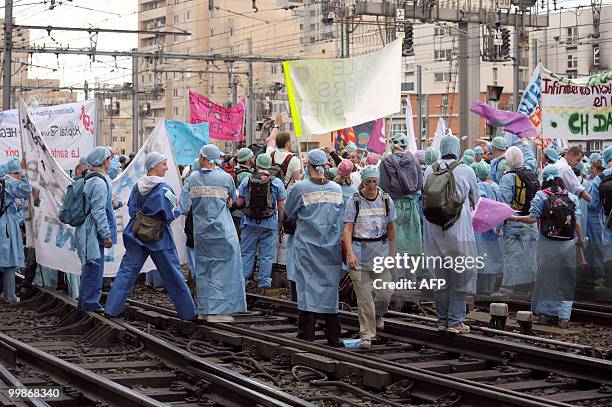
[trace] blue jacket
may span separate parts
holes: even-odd
[[[4,213],[0,218],[0,255],[0,267],[23,267],[24,263],[24,259],[23,242],[19,225],[18,212],[15,203],[16,199],[24,200],[30,195],[32,190],[26,174],[23,174],[20,181],[9,176],[5,176],[4,205],[5,209]]]
[[[170,249],[175,247],[170,225],[172,221],[176,220],[174,209],[176,201],[176,196],[170,186],[164,182],[157,185],[145,195],[138,198],[138,183],[133,187],[128,202],[128,208],[130,219],[123,233],[123,241],[126,246],[133,245],[143,246],[152,251],[158,251]],[[165,222],[163,236],[159,241],[151,243],[145,242],[136,237],[133,232],[133,226],[136,219],[136,214],[139,211],[149,216],[163,218]]]

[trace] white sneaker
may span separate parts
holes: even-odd
[[[206,321],[210,323],[230,323],[234,322],[234,318],[230,315],[209,315],[206,317]]]
[[[384,319],[383,321],[382,316],[376,316],[376,328],[381,330],[384,329]]]
[[[359,345],[359,348],[364,349],[369,349],[371,346],[371,340],[369,339],[361,339],[361,341]]]
[[[465,334],[470,332],[470,327],[462,323],[459,326],[455,327],[449,327],[447,328],[447,332],[451,333],[460,334]]]

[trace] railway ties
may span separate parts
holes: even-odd
[[[17,305],[0,307],[0,377],[5,383],[0,392],[0,405],[13,405],[3,402],[3,397],[20,405],[85,406],[103,403],[113,406],[164,406],[168,405],[193,406],[312,406],[312,404],[274,388],[198,358],[151,335],[94,313],[77,311],[74,302],[44,289],[34,297]],[[9,390],[21,387],[27,389],[57,388],[58,395],[28,400],[22,397],[9,397]]]

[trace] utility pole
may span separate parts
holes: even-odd
[[[518,110],[519,102],[519,91],[520,71],[519,73],[520,65],[520,47],[519,49],[520,31],[522,26],[519,22],[518,17],[515,21],[514,34],[514,42],[513,46],[514,50],[513,67],[513,111]],[[521,23],[523,14],[521,12]]]
[[[3,61],[3,110],[11,110],[11,88],[12,66],[12,51],[13,9],[13,0],[5,0],[4,38]]]
[[[248,61],[248,90],[247,107],[247,111],[246,136],[247,146],[253,144],[254,136],[254,111],[255,105],[254,101],[253,80],[253,63]],[[248,51],[250,55],[252,52],[252,37],[247,39]]]
[[[84,84],[84,91],[85,99],[86,101],[89,97],[89,90],[88,83],[85,79]]]
[[[430,111],[429,94],[425,94],[424,96],[425,100],[425,105],[426,119],[425,124],[426,122],[425,129],[425,140],[429,139],[430,133],[429,135],[430,121]],[[420,148],[423,149],[423,140],[421,137],[420,144]]]
[[[480,136],[480,118],[469,111],[472,101],[480,99],[480,23],[466,22],[458,23],[459,32],[464,34],[459,34],[459,56],[459,118],[461,142],[463,151],[467,148]]]
[[[419,146],[421,144],[422,130],[422,97],[423,99],[422,90],[422,66],[417,64],[417,76],[416,80],[417,92],[417,119],[418,117],[417,133],[419,142]]]
[[[132,59],[132,151],[136,152],[140,149],[139,128],[138,124],[139,116],[138,83],[138,62],[139,58],[135,55]]]

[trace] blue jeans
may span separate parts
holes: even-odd
[[[448,289],[442,289],[434,292],[436,308],[438,315],[438,326],[445,326],[452,328],[460,326],[465,319],[466,315],[466,298],[467,294],[463,292],[458,292]]]
[[[103,282],[104,264],[104,247],[101,242],[99,246],[101,257],[91,262],[82,265],[82,271],[80,279],[78,309],[84,311],[95,311],[102,308],[99,302],[101,295]]]
[[[243,272],[245,280],[249,280],[252,272],[257,252],[259,255],[259,288],[271,288],[272,281],[271,276],[272,265],[278,246],[278,231],[275,229],[269,229],[245,225],[241,229],[241,238],[240,242],[243,267]]]
[[[15,274],[17,270],[17,267],[2,267],[3,277],[4,303],[16,303],[15,286]]]

